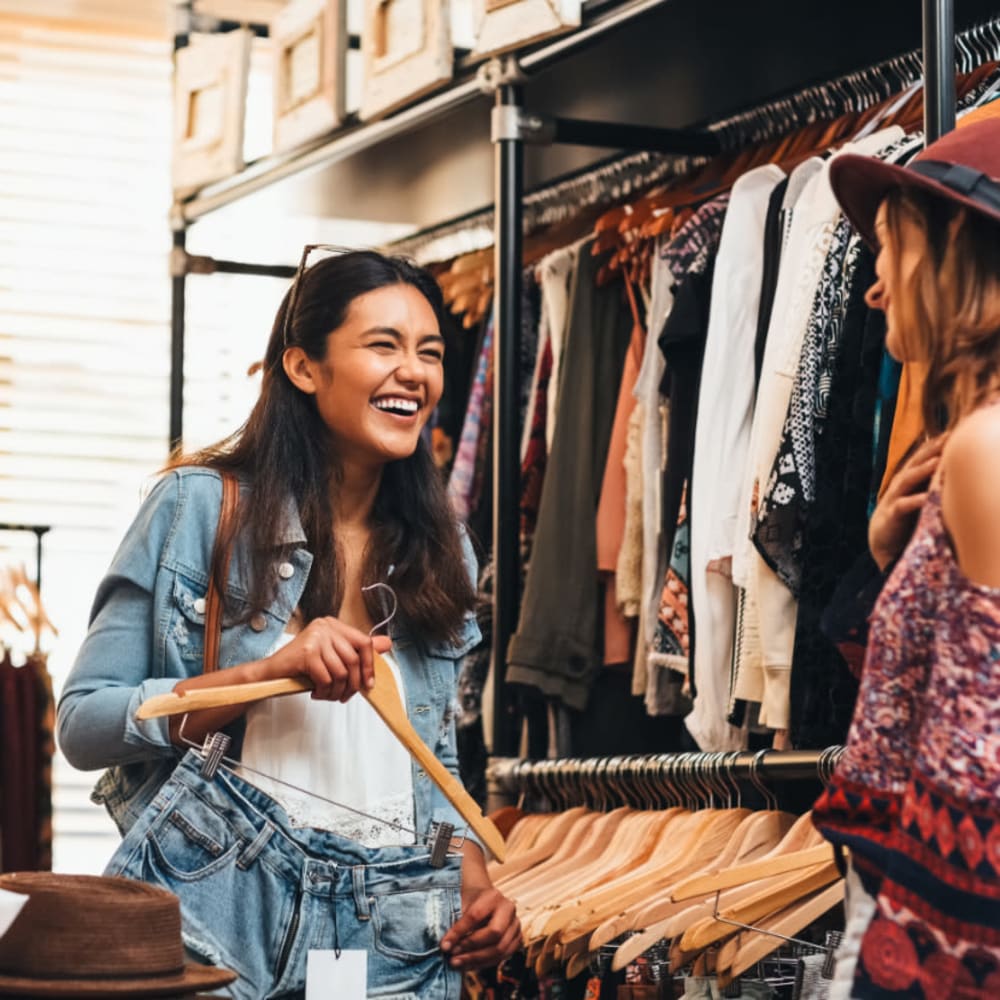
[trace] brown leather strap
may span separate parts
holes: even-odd
[[[222,481],[222,497],[206,595],[203,673],[217,671],[223,612],[223,594],[219,591],[217,580],[227,581],[231,550],[231,533],[239,498],[238,481],[232,473],[223,471],[221,475]]]

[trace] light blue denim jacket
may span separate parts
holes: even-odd
[[[178,681],[202,671],[205,596],[221,500],[221,479],[216,471],[188,466],[168,473],[151,491],[124,538],[98,591],[92,608],[90,626],[60,698],[57,723],[58,741],[69,762],[81,770],[109,768],[94,789],[93,800],[106,806],[123,833],[130,828],[176,765],[180,753],[170,742],[167,718],[137,721],[134,713],[144,700],[172,690]],[[475,616],[465,618],[457,644],[420,643],[400,630],[392,631],[393,651],[404,681],[406,709],[415,730],[451,773],[458,775],[454,719],[457,660],[482,639]],[[301,597],[312,562],[295,505],[289,501],[284,534],[275,546],[276,561],[290,564],[294,572],[280,574],[275,599],[242,624],[234,624],[244,613],[223,621],[218,667],[222,668],[260,659],[272,651]],[[460,832],[466,823],[416,762],[412,763],[416,830],[425,834],[432,820],[452,822]],[[249,608],[245,579],[246,549],[237,543],[230,563],[228,595]],[[243,720],[233,725],[234,755],[239,754]],[[466,563],[474,581],[475,560],[466,537]]]

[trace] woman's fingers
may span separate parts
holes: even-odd
[[[391,648],[391,640],[385,636],[373,638],[331,616],[312,621],[294,641],[298,671],[307,674],[314,684],[313,698],[345,701],[358,692],[369,689],[374,685],[374,651],[384,652]]]
[[[470,935],[462,942],[462,946],[450,959],[453,966],[465,969],[473,969],[497,964],[510,955],[522,945],[522,934],[519,921],[515,920],[500,931],[493,931],[488,928]]]
[[[918,463],[908,465],[893,481],[888,492],[897,495],[905,495],[911,493],[914,489],[930,480],[940,460],[940,454],[936,454]]]
[[[342,669],[338,676],[338,682],[334,685],[336,693],[332,694],[332,697],[343,702],[347,700],[355,693],[361,689],[361,654],[344,635],[335,633],[332,637],[332,643]]]

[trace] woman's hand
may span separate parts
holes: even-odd
[[[452,967],[464,971],[495,966],[515,952],[522,944],[521,926],[516,914],[515,905],[494,887],[487,873],[481,848],[467,840],[464,850],[462,877],[462,892],[463,914],[442,939],[441,948]]]
[[[372,637],[332,616],[312,620],[295,638],[264,661],[266,678],[305,676],[312,680],[314,687],[311,698],[345,702],[357,693],[374,687],[374,652],[385,653],[391,646],[391,640],[385,636]]]
[[[922,444],[897,471],[879,502],[869,523],[868,540],[872,557],[882,571],[899,557],[911,537],[919,511],[926,499],[928,486],[940,459],[946,436],[941,435]]]
[[[468,890],[463,886],[463,914],[443,938],[441,946],[451,966],[464,972],[497,965],[516,951],[522,944],[521,929],[514,904],[492,886]]]

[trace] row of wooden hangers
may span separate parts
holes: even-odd
[[[592,232],[594,239],[591,251],[594,255],[609,255],[598,275],[598,283],[605,283],[624,273],[641,288],[648,284],[651,248],[657,236],[676,233],[700,204],[730,189],[742,173],[771,162],[788,172],[809,157],[828,154],[863,131],[896,125],[911,133],[923,124],[923,87],[912,82],[890,96],[877,100],[860,110],[848,110],[834,118],[824,117],[782,136],[714,157],[704,166],[668,184],[657,187],[634,200],[603,211],[592,208],[581,209],[580,214],[527,236],[523,245],[523,266],[530,267],[552,252]],[[467,329],[479,325],[490,306],[493,290],[493,248],[486,248],[459,257],[435,268],[447,304]],[[956,90],[960,100],[999,67],[992,59],[957,77]]]
[[[777,164],[787,173],[812,156],[829,154],[862,133],[896,125],[909,133],[923,126],[924,96],[921,84],[911,84],[901,91],[881,99],[860,111],[850,110],[833,119],[816,121],[782,137],[713,159],[704,168],[680,182],[648,192],[631,204],[616,207],[601,215],[594,228],[595,238],[591,253],[611,255],[598,277],[598,282],[610,280],[617,271],[624,271],[636,282],[648,281],[648,268],[653,242],[657,236],[676,233],[701,203],[729,190],[738,178],[748,171],[767,164]],[[956,95],[962,100],[999,67],[997,62],[991,60],[956,78]]]
[[[0,636],[5,632],[30,638],[34,652],[41,651],[42,637],[46,630],[58,637],[58,632],[45,609],[39,589],[34,581],[30,579],[23,564],[0,566]]]
[[[699,782],[710,793],[700,809],[690,800],[652,809],[652,788],[645,808],[622,806],[609,811],[579,806],[552,814],[526,815],[513,826],[508,838],[508,859],[489,867],[496,886],[517,903],[530,962],[539,976],[563,966],[569,979],[583,971],[601,949],[629,934],[615,950],[611,968],[621,970],[663,940],[669,941],[671,971],[692,966],[696,975],[715,975],[723,988],[842,901],[844,888],[831,848],[813,827],[810,814],[795,816],[781,810],[759,780],[751,780],[768,798],[764,810],[749,810],[740,804],[738,787],[722,781],[730,754],[698,754],[672,758],[700,758]],[[826,773],[833,767],[834,751],[821,758],[820,770]]]

